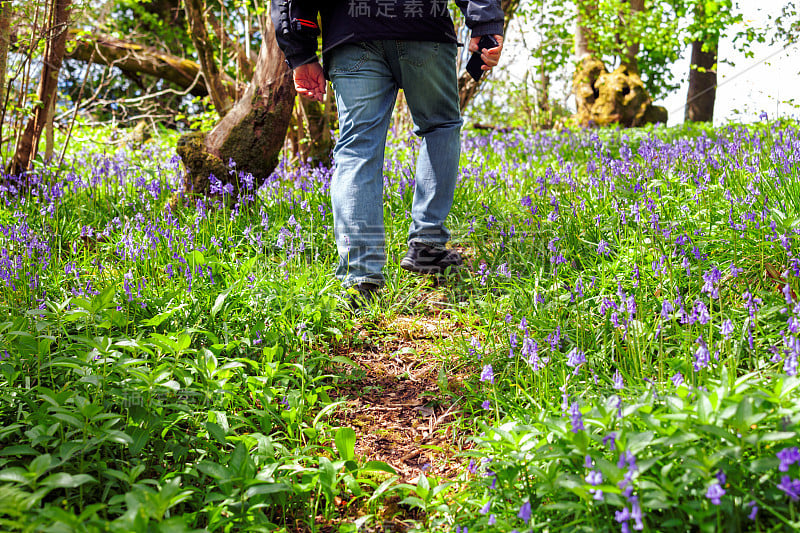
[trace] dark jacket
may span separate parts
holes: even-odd
[[[294,67],[317,60],[317,38],[320,32],[316,19],[319,13],[322,29],[323,60],[328,51],[341,44],[364,41],[389,39],[443,42],[456,43],[456,32],[447,7],[447,0],[272,0],[271,13],[278,43],[283,52],[290,67]],[[464,15],[467,26],[474,36],[503,34],[503,12],[500,6],[500,0],[455,0]]]

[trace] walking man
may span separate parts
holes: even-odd
[[[278,42],[293,72],[295,88],[301,96],[322,102],[326,93],[326,78],[332,82],[338,109],[340,134],[333,153],[335,167],[331,187],[335,239],[340,260],[335,274],[345,288],[351,288],[351,302],[357,305],[371,299],[384,283],[382,269],[386,261],[383,213],[383,163],[387,133],[398,90],[402,87],[415,126],[414,133],[422,139],[415,168],[415,183],[408,240],[409,249],[399,266],[416,273],[440,273],[463,264],[459,253],[444,246],[451,236],[444,222],[451,209],[458,170],[461,124],[456,66],[457,46],[456,32],[445,0],[273,0],[271,12]],[[497,65],[502,49],[503,15],[499,0],[456,0],[472,33],[469,50],[476,53],[481,35],[492,35],[499,46],[481,50],[484,71]],[[320,21],[323,47],[322,64],[317,59],[318,14]]]

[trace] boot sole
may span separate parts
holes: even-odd
[[[455,272],[461,268],[461,265],[449,265],[444,268],[438,265],[423,266],[413,262],[404,258],[400,263],[400,267],[411,272],[423,274],[440,274],[445,272],[448,267],[451,272]]]

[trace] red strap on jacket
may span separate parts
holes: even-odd
[[[316,23],[315,22],[304,19],[296,18],[295,20],[300,24],[304,26],[313,28],[317,29],[318,27]]]

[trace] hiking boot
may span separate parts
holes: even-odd
[[[347,287],[345,292],[347,296],[348,307],[355,312],[368,306],[377,299],[377,296],[380,286],[372,283],[358,283],[348,287]]]
[[[440,274],[450,268],[451,272],[455,272],[463,263],[462,259],[459,253],[454,250],[450,250],[443,248],[436,248],[417,241],[412,241],[409,245],[408,251],[400,263],[400,267],[406,270],[417,273],[426,274]]]

